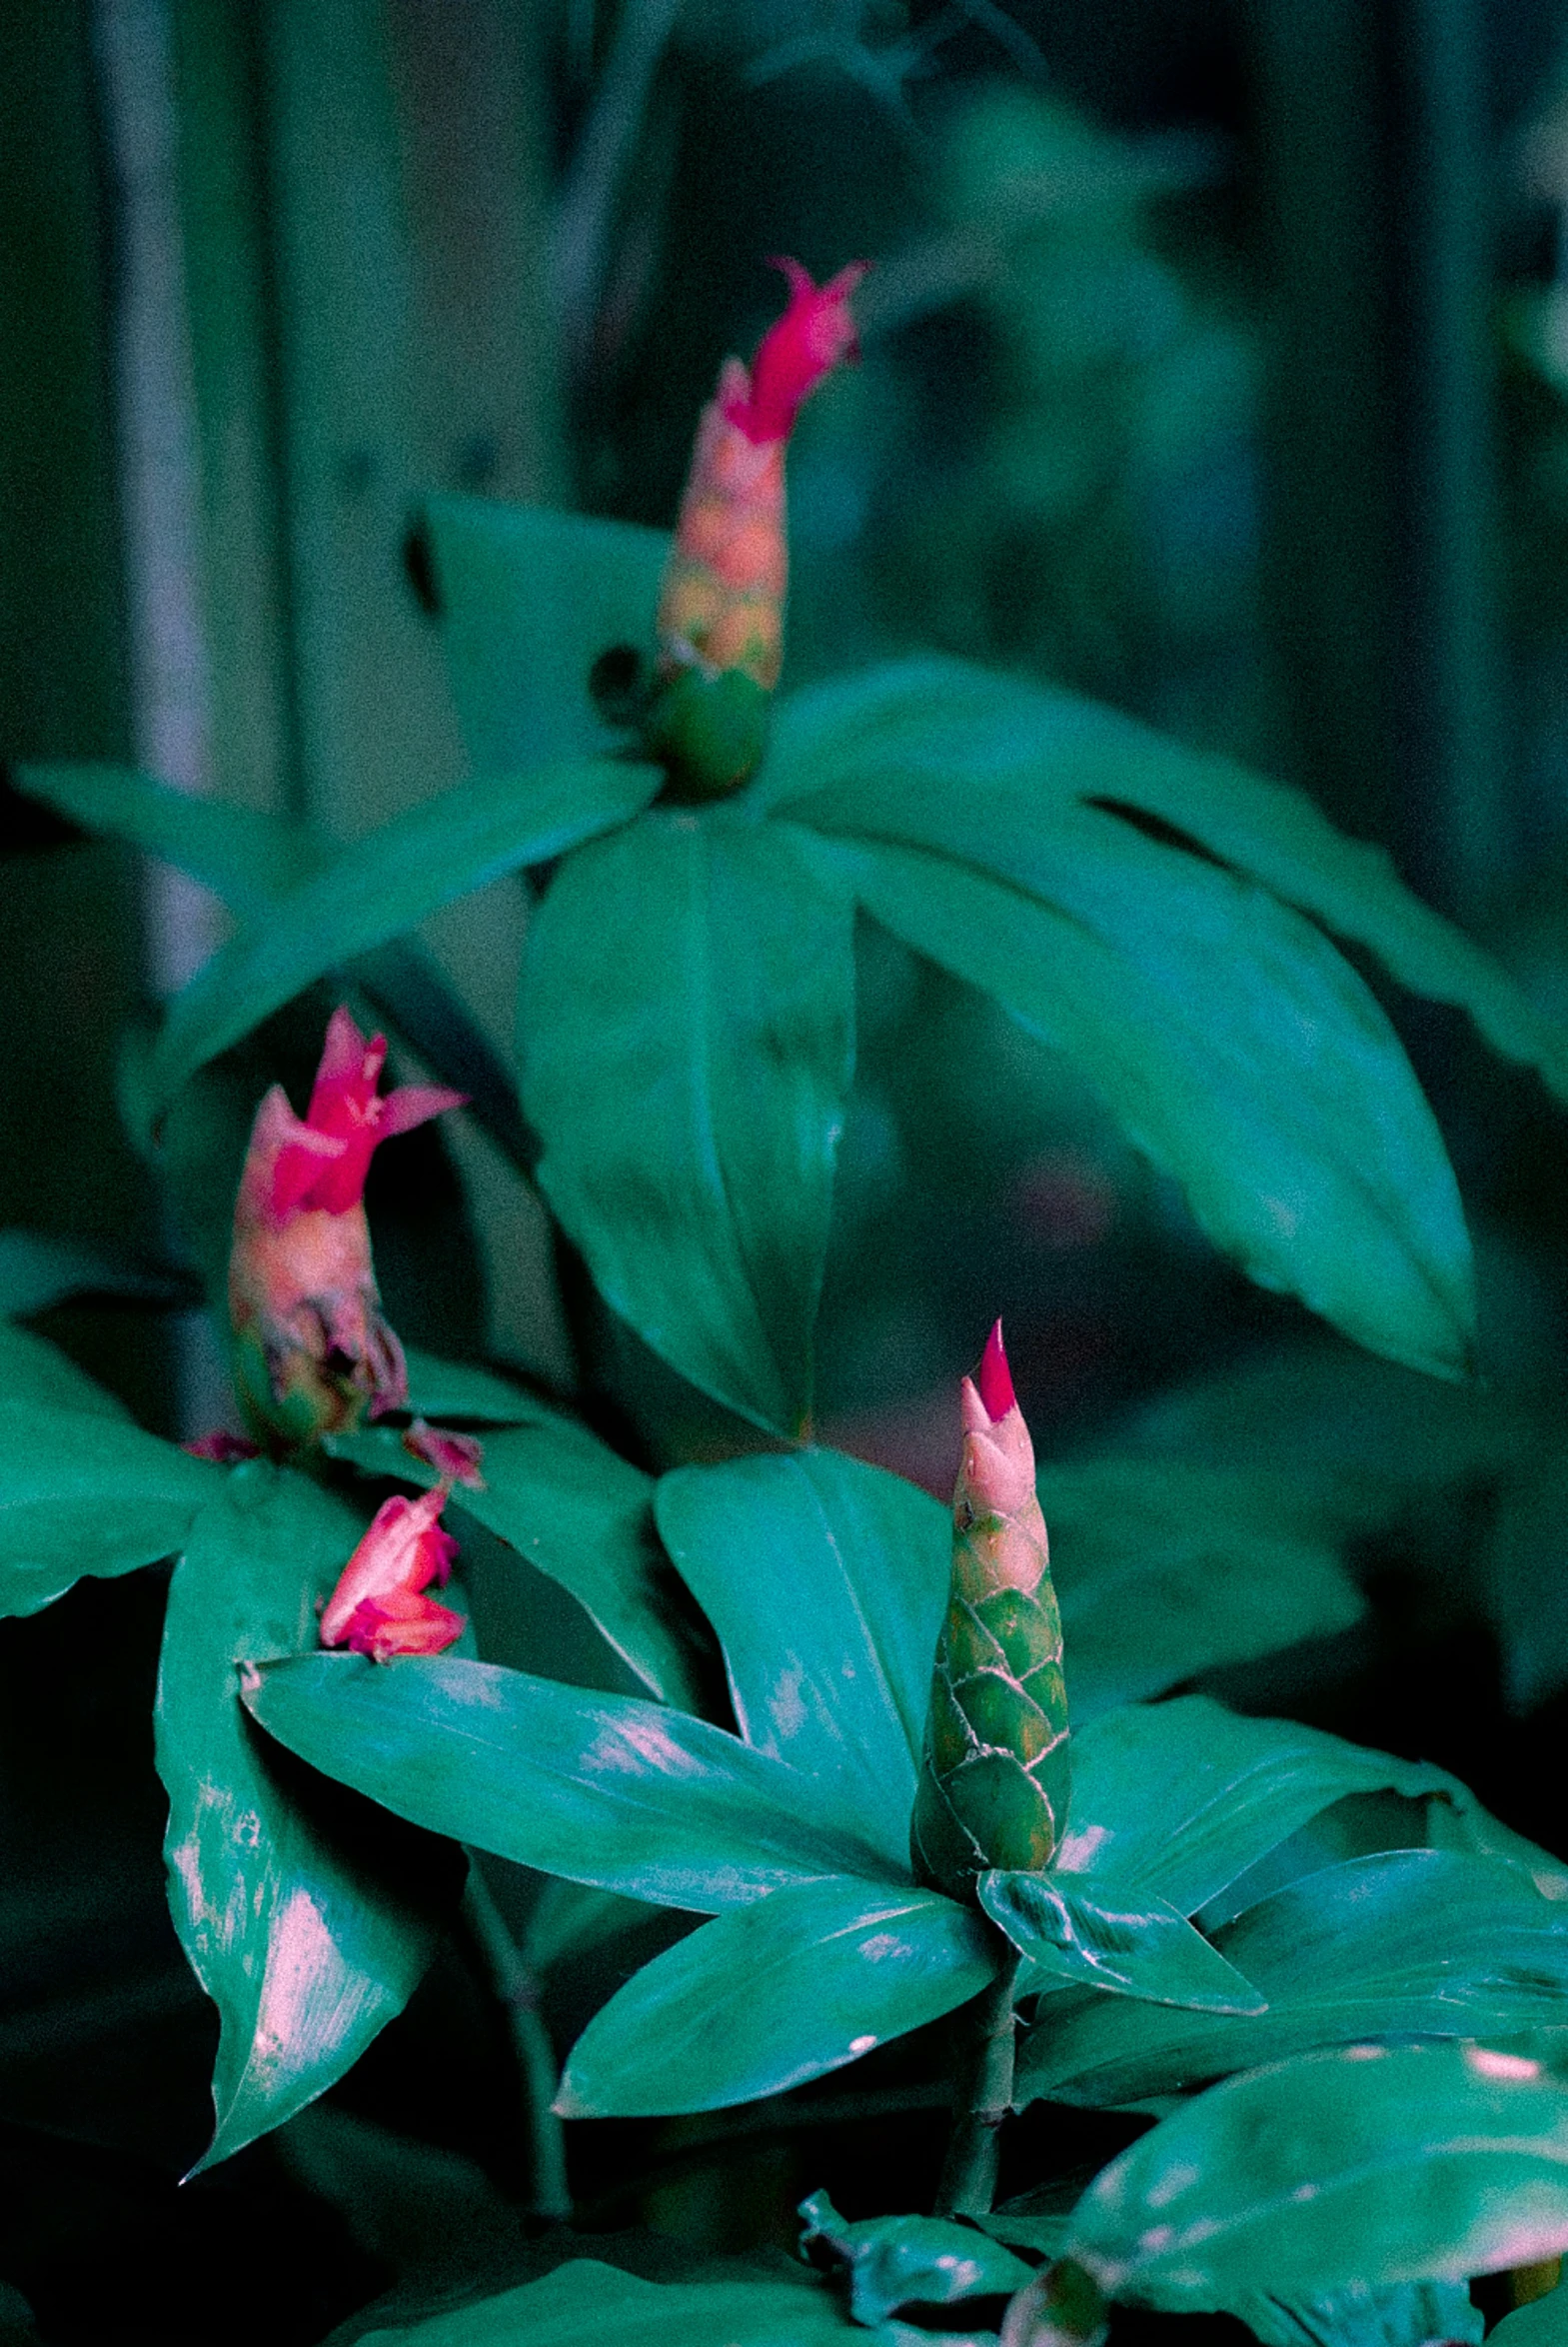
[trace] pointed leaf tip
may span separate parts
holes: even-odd
[[[1003,1341],[1001,1320],[997,1318],[985,1344],[977,1375],[979,1395],[988,1416],[994,1421],[1004,1416],[1017,1405]]]

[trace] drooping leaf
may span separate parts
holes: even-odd
[[[566,1412],[540,1397],[529,1387],[480,1364],[445,1359],[412,1345],[405,1346],[409,1380],[409,1409],[433,1421],[472,1422],[479,1425],[523,1425],[572,1423]]]
[[[668,1473],[659,1483],[655,1508],[663,1541],[718,1633],[725,1652],[736,1713],[747,1739],[834,1787],[842,1813],[900,1869],[907,1863],[910,1813],[936,1637],[947,1588],[950,1530],[946,1511],[913,1484],[833,1451],[815,1448],[789,1456],[756,1456]]]
[[[1456,1186],[1435,1123],[1392,1028],[1364,983],[1319,932],[1252,883],[1164,849],[1088,810],[1063,819],[1049,899],[969,863],[899,846],[822,842],[822,853],[876,920],[918,951],[990,994],[1095,1087],[1134,1143],[1182,1187],[1198,1223],[1263,1285],[1290,1291],[1370,1349],[1444,1375],[1466,1368],[1474,1336],[1473,1268]]]
[[[1245,2322],[1265,2347],[1434,2347],[1435,2342],[1453,2342],[1458,2347],[1478,2347],[1485,2334],[1485,2319],[1463,2283],[1422,2281],[1372,2287],[1358,2282],[1319,2298],[1287,2301],[1258,2292],[1247,2293],[1227,2310]]]
[[[464,1870],[459,1854],[308,1776],[254,1729],[239,1702],[240,1665],[317,1646],[317,1609],[363,1530],[362,1519],[305,1478],[256,1462],[236,1470],[198,1520],[171,1583],[155,1713],[156,1761],[171,1802],[165,1846],[172,1917],[193,1969],[220,2011],[221,2033],[213,2084],[217,2128],[201,2166],[227,2157],[313,2100],[348,2069],[417,1986],[456,1907]]]
[[[1498,1860],[1433,1849],[1413,1849],[1359,1858],[1313,1873],[1258,1903],[1215,1934],[1218,1950],[1267,1998],[1266,2013],[1223,2016],[1112,2005],[1110,1999],[1046,2001],[1019,2057],[1019,2092],[1096,2105],[1132,2103],[1329,2044],[1388,2037],[1500,2037],[1540,2028],[1568,2033],[1568,1906],[1543,1898],[1523,1872]]]
[[[652,2283],[595,2260],[577,2259],[539,2280],[399,2328],[379,2328],[362,2334],[362,2347],[818,2347],[818,2342],[842,2343],[854,2330],[831,2288],[802,2274],[799,2279]]]
[[[834,1158],[851,1067],[853,995],[851,907],[847,895],[820,881],[787,836],[723,809],[653,817],[571,859],[558,875],[529,933],[520,1010],[525,1112],[545,1141],[538,1180],[608,1300],[654,1349],[704,1390],[762,1425],[798,1433],[809,1411],[812,1333],[827,1238]]]
[[[155,1271],[49,1233],[14,1226],[0,1229],[0,1316],[26,1316],[78,1295],[104,1295],[163,1304],[186,1299],[188,1285],[175,1270]]]
[[[273,899],[324,869],[334,856],[333,845],[302,821],[172,789],[134,770],[105,764],[78,765],[28,764],[17,769],[18,787],[93,833],[124,841],[196,878],[242,916],[260,913]]]
[[[470,758],[480,772],[520,769],[552,759],[595,755],[610,739],[589,692],[591,670],[605,651],[652,646],[659,584],[670,544],[669,534],[637,525],[450,494],[427,503],[449,678]]]
[[[222,948],[174,1001],[144,1074],[146,1114],[154,1119],[191,1075],[326,972],[402,935],[436,910],[509,872],[550,858],[633,817],[655,793],[662,778],[657,769],[604,760],[547,767],[531,774],[474,781],[409,809],[335,857],[329,866],[271,901],[264,913]]]
[[[1364,1600],[1339,1555],[1342,1536],[1331,1510],[1287,1476],[1132,1455],[1107,1455],[1045,1467],[1038,1478],[1062,1620],[1069,1708],[1075,1724],[1116,1705],[1159,1693],[1200,1671],[1345,1629],[1364,1612]]]
[[[686,1713],[637,1699],[592,1693],[505,1668],[445,1657],[374,1665],[355,1657],[317,1655],[266,1666],[245,1692],[246,1705],[270,1732],[311,1764],[419,1824],[542,1870],[660,1903],[709,1912],[759,1898],[787,1884],[847,1872],[875,1880],[882,1869],[874,1851],[838,1829],[823,1791],[797,1771]]]
[[[1052,858],[1055,817],[1069,805],[1125,807],[1151,817],[1375,955],[1395,979],[1413,992],[1465,1009],[1490,1044],[1504,1056],[1534,1066],[1559,1095],[1568,1095],[1568,1035],[1534,1007],[1497,962],[1403,887],[1385,851],[1337,833],[1308,798],[1213,755],[1193,752],[1117,713],[1058,688],[1001,678],[959,661],[928,659],[890,665],[792,697],[781,710],[759,796],[826,829],[946,848],[958,824],[969,837],[1004,843],[1015,874],[1035,876]]]
[[[1034,1988],[1042,1977],[1156,2003],[1208,2013],[1258,2013],[1266,1997],[1181,1914],[1164,1900],[1145,1895],[1116,1902],[1073,1888],[1071,1877],[994,1871],[979,1878],[979,1899],[984,1910],[1030,1964]]]
[[[668,1701],[691,1702],[694,1692],[687,1653],[659,1601],[655,1583],[659,1554],[653,1523],[654,1481],[581,1426],[554,1412],[548,1424],[511,1426],[483,1438],[483,1488],[459,1487],[453,1502],[572,1593],[609,1641],[655,1694]],[[437,1479],[434,1470],[411,1457],[398,1435],[378,1429],[334,1440],[328,1447],[370,1470],[400,1476],[428,1487]]]
[[[0,1384],[6,1395],[0,1411],[0,1614],[27,1614],[49,1604],[82,1575],[112,1577],[173,1554],[182,1546],[199,1511],[222,1487],[224,1470],[138,1428],[114,1400],[42,1340],[8,1326],[0,1334]]]
[[[1371,2286],[1423,2279],[1450,2280],[1548,2257],[1568,2245],[1568,2088],[1527,2059],[1472,2047],[1354,2047],[1296,2058],[1228,2080],[1161,2121],[1101,2173],[1074,2209],[1064,2252],[1088,2269],[1109,2296],[1183,2313],[1222,2308],[1253,2289],[1279,2296],[1316,2296],[1358,2282]]]
[[[857,2059],[875,2046],[954,2009],[988,1986],[997,1969],[994,1938],[976,1915],[932,1890],[839,1878],[800,1883],[717,1917],[642,1968],[592,2020],[568,2059],[557,2107],[567,2117],[647,2115],[718,2108],[786,2090]]]
[[[870,2328],[905,2307],[947,2307],[976,2296],[1010,2296],[1030,2281],[1034,2270],[984,2233],[949,2219],[899,2214],[846,2223],[823,2192],[801,2202],[801,2253],[822,2264],[824,2254],[848,2270],[852,2318]]]

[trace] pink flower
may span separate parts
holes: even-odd
[[[312,1443],[406,1402],[407,1380],[402,1348],[380,1309],[362,1195],[373,1152],[381,1143],[463,1103],[463,1096],[441,1088],[408,1086],[383,1097],[377,1091],[387,1049],[383,1036],[366,1041],[346,1009],[333,1015],[306,1119],[297,1118],[281,1086],[272,1088],[258,1110],[240,1182],[230,1263],[229,1298],[237,1383],[248,1419],[265,1439],[288,1446]]]
[[[403,1436],[403,1446],[415,1457],[436,1469],[448,1482],[478,1489],[486,1488],[482,1470],[483,1444],[477,1437],[434,1427],[421,1417],[416,1417]]]
[[[768,332],[758,350],[749,379],[737,362],[731,362],[721,386],[720,402],[725,418],[755,443],[788,440],[803,398],[844,358],[857,356],[857,341],[847,301],[869,270],[868,261],[851,262],[819,288],[793,258],[781,257],[770,263],[784,273],[790,289],[786,313]]]
[[[445,1480],[415,1500],[398,1495],[384,1502],[348,1561],[321,1615],[321,1640],[326,1647],[345,1645],[380,1662],[405,1654],[437,1654],[453,1643],[465,1626],[464,1617],[425,1594],[431,1584],[446,1585],[459,1544],[438,1522],[451,1488]]]

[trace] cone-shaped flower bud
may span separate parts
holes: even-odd
[[[853,262],[819,288],[793,259],[777,262],[790,285],[787,310],[763,340],[750,373],[738,359],[726,361],[716,398],[704,411],[659,605],[660,679],[649,722],[650,740],[671,762],[679,787],[689,798],[717,797],[742,782],[763,753],[769,702],[780,675],[787,568],[784,456],[799,407],[813,386],[856,346],[847,300],[869,265]]]
[[[399,1494],[384,1503],[351,1556],[322,1613],[320,1629],[324,1646],[343,1646],[381,1662],[402,1654],[436,1654],[454,1642],[465,1626],[464,1616],[427,1595],[430,1585],[446,1585],[459,1544],[438,1522],[451,1488],[445,1481],[413,1501]]]
[[[976,1380],[962,1380],[963,1445],[953,1502],[953,1557],[948,1609],[939,1636],[911,1834],[915,1875],[955,1897],[972,1897],[976,1877],[987,1869],[1040,1870],[1048,1864],[1064,1830],[1069,1790],[1068,1731],[1059,1615],[1050,1576],[1045,1525],[1035,1493],[1032,1443],[1014,1395],[998,1321],[987,1343]]]
[[[388,1047],[383,1036],[367,1041],[345,1009],[332,1016],[306,1120],[297,1119],[281,1086],[268,1093],[255,1119],[236,1205],[228,1287],[236,1379],[246,1416],[258,1434],[273,1447],[307,1445],[407,1401],[407,1377],[402,1349],[380,1306],[362,1197],[372,1154],[381,1143],[461,1104],[463,1096],[441,1088],[408,1086],[382,1098],[377,1090]]]

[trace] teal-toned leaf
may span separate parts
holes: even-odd
[[[282,2122],[339,2078],[405,2002],[426,1969],[456,1906],[464,1869],[459,1854],[316,1781],[283,1758],[249,1722],[239,1700],[240,1665],[275,1655],[308,1652],[318,1643],[317,1610],[364,1528],[360,1517],[303,1477],[256,1462],[237,1470],[198,1521],[171,1583],[155,1713],[156,1761],[171,1802],[165,1850],[173,1919],[193,1969],[220,2012],[221,2033],[213,2083],[217,2130],[201,2165],[213,2164]]]
[[[1531,1471],[1506,1489],[1478,1560],[1479,1595],[1496,1626],[1502,1648],[1504,1688],[1511,1705],[1522,1710],[1533,1706],[1568,1685],[1568,1571],[1564,1511],[1568,1506],[1568,1452],[1559,1443],[1546,1447]]]
[[[443,906],[518,868],[548,859],[634,816],[656,792],[663,777],[657,769],[606,760],[545,768],[531,774],[474,781],[407,810],[336,856],[330,866],[271,901],[266,911],[218,952],[173,1003],[143,1076],[149,1116],[155,1116],[195,1072],[326,972],[398,937]]]
[[[716,1630],[725,1652],[737,1717],[748,1741],[835,1787],[842,1813],[900,1869],[907,1863],[910,1815],[937,1634],[947,1593],[951,1526],[946,1509],[902,1479],[833,1451],[819,1449],[675,1470],[659,1482],[655,1508],[664,1543]]]
[[[1469,1364],[1475,1308],[1468,1236],[1442,1139],[1393,1030],[1363,981],[1311,925],[1248,881],[1159,847],[1090,810],[1062,818],[1048,900],[968,863],[898,846],[836,843],[822,852],[876,919],[919,952],[992,995],[1094,1086],[1133,1142],[1182,1187],[1199,1225],[1262,1284],[1293,1293],[1367,1347],[1436,1373],[1457,1374]]]
[[[1331,1635],[1358,1620],[1365,1602],[1339,1555],[1343,1535],[1332,1511],[1286,1475],[1186,1463],[1174,1458],[1109,1455],[1045,1467],[1037,1483],[1050,1535],[1052,1570],[1062,1617],[1069,1709],[1076,1725],[1102,1709],[1156,1694],[1199,1671],[1265,1654],[1304,1638]]]
[[[333,858],[333,847],[309,826],[292,818],[239,807],[212,798],[177,791],[131,769],[109,765],[29,764],[17,769],[18,787],[92,833],[116,838],[168,863],[200,881],[241,915],[261,913],[272,899],[322,870]]]
[[[653,1348],[701,1388],[762,1425],[798,1433],[809,1411],[812,1335],[830,1216],[833,1165],[852,1059],[852,918],[848,895],[819,880],[789,836],[722,809],[653,817],[571,859],[558,875],[529,933],[520,1014],[525,1112],[545,1143],[538,1180],[608,1300]]]
[[[653,1516],[654,1482],[584,1428],[556,1415],[548,1425],[508,1427],[483,1438],[483,1488],[459,1487],[451,1504],[474,1518],[564,1587],[580,1602],[618,1653],[658,1697],[690,1703],[695,1695],[687,1653],[661,1604],[655,1583],[660,1557]],[[431,1486],[436,1472],[410,1456],[397,1434],[379,1429],[331,1441],[331,1450],[367,1468]]]
[[[1129,1707],[1093,1718],[1074,1736],[1072,1805],[1055,1864],[1059,1877],[1082,1876],[1094,1895],[1134,1888],[1158,1896],[1186,1916],[1194,1913],[1320,1811],[1352,1794],[1392,1790],[1406,1796],[1465,1794],[1444,1771],[1382,1755],[1297,1723],[1241,1717],[1206,1697],[1186,1696],[1156,1705]]]
[[[590,2259],[571,2261],[540,2280],[400,2328],[379,2328],[362,2334],[362,2347],[396,2341],[399,2347],[817,2347],[818,2341],[841,2341],[854,2330],[830,2288],[810,2279],[653,2283]]]
[[[575,1883],[557,1876],[545,1880],[531,1909],[521,1943],[523,1961],[533,1971],[543,1973],[594,1946],[618,1937],[647,1917],[647,1908],[619,1894]]]
[[[548,1402],[525,1385],[480,1364],[444,1359],[410,1344],[405,1347],[409,1381],[408,1407],[416,1414],[433,1421],[497,1425],[553,1425],[574,1423],[565,1410]]]
[[[988,1985],[997,1970],[994,1938],[976,1915],[933,1891],[842,1878],[803,1883],[730,1911],[680,1941],[634,1975],[592,2021],[568,2059],[557,2107],[565,2117],[648,2115],[718,2108],[786,2090],[843,2065],[969,2000]]]
[[[610,738],[589,694],[590,673],[601,654],[614,647],[651,648],[660,580],[670,545],[669,534],[631,524],[469,497],[439,496],[427,503],[449,678],[470,758],[480,771],[503,771],[600,752]]]
[[[1257,2292],[1246,2293],[1228,2310],[1246,2323],[1265,2347],[1435,2347],[1435,2342],[1455,2342],[1457,2347],[1478,2347],[1485,2334],[1485,2319],[1463,2283],[1422,2281],[1375,2287],[1357,2283],[1315,2299],[1286,2301]]]
[[[46,1399],[29,1399],[13,1385],[0,1412],[0,1614],[28,1614],[50,1603],[82,1575],[112,1577],[173,1554],[183,1545],[200,1508],[222,1488],[224,1470],[142,1430],[39,1338],[25,1340],[62,1365],[44,1372],[60,1382]],[[0,1380],[26,1333],[9,1327],[0,1341]],[[75,1391],[78,1380],[99,1398],[90,1401]]]
[[[1314,1873],[1259,1902],[1214,1935],[1220,1951],[1267,2000],[1267,2011],[1244,2017],[1112,2006],[1109,1999],[1047,2001],[1019,2056],[1019,2093],[1096,2105],[1132,2103],[1329,2044],[1388,2037],[1503,2037],[1539,2028],[1568,2031],[1568,1906],[1543,1898],[1523,1872],[1497,1860],[1431,1848],[1362,1857]]]
[[[851,2312],[855,2321],[870,2328],[904,2307],[947,2307],[978,2296],[1010,2296],[1032,2279],[1034,2270],[984,2233],[951,2220],[915,2215],[884,2216],[850,2223],[843,2219],[823,2192],[801,2202],[801,2253],[819,2264],[829,2258],[848,2271]]]
[[[1041,1986],[1040,1976],[1164,2005],[1228,2014],[1261,2012],[1266,2000],[1256,1987],[1177,1910],[1153,1896],[1116,1902],[1073,1888],[1071,1877],[993,1871],[979,1878],[980,1905],[1033,1968],[1029,1986]]]
[[[96,1249],[46,1233],[18,1227],[0,1228],[0,1316],[27,1316],[75,1296],[100,1295],[164,1304],[188,1299],[188,1285],[176,1271],[154,1271],[102,1254]]]
[[[532,1867],[660,1903],[709,1912],[762,1897],[787,1884],[847,1872],[876,1879],[881,1865],[872,1850],[837,1829],[823,1793],[810,1779],[700,1720],[651,1702],[588,1692],[501,1667],[443,1657],[375,1665],[350,1656],[318,1655],[266,1666],[244,1696],[267,1731],[316,1767],[413,1821]]]
[[[966,839],[1003,844],[1012,872],[1029,886],[1054,857],[1054,819],[1069,804],[1125,807],[1154,818],[1342,936],[1369,949],[1401,986],[1464,1009],[1496,1051],[1535,1067],[1558,1094],[1568,1094],[1568,1034],[1536,1009],[1496,962],[1402,886],[1385,851],[1338,834],[1303,794],[1258,778],[1230,761],[1187,749],[1106,708],[1062,690],[995,676],[961,662],[928,658],[884,667],[795,696],[781,709],[759,796],[827,829],[947,849],[958,826]]]
[[[48,1340],[0,1318],[0,1425],[4,1414],[21,1408],[130,1421],[130,1414],[118,1399]],[[46,1448],[55,1438],[46,1432],[37,1438]],[[19,1429],[14,1439],[20,1448],[25,1440]]]
[[[1568,2295],[1560,2283],[1544,2296],[1506,2316],[1490,2336],[1501,2339],[1501,2347],[1568,2347]]]
[[[1523,2058],[1470,2047],[1356,2047],[1297,2058],[1227,2081],[1165,2118],[1101,2173],[1074,2210],[1065,2249],[1112,2297],[1186,2313],[1224,2307],[1251,2289],[1282,2296],[1316,2296],[1357,2282],[1372,2286],[1424,2279],[1449,2280],[1548,2257],[1568,2245],[1568,2088]]]

